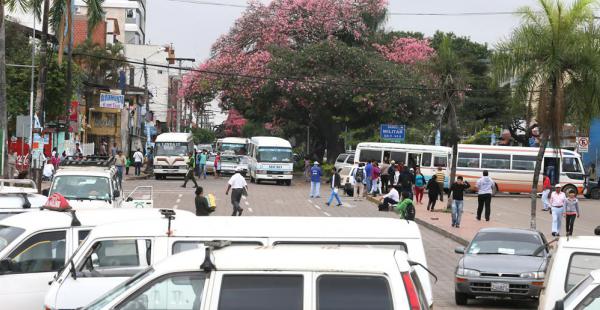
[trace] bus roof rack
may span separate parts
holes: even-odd
[[[68,166],[72,167],[81,166],[108,167],[106,168],[113,166],[115,162],[115,157],[103,156],[99,156],[94,155],[90,156],[79,157],[75,156],[67,156],[60,166]]]

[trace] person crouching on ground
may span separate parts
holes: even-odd
[[[336,206],[342,206],[342,203],[340,198],[338,194],[338,190],[340,186],[341,182],[340,180],[341,178],[336,168],[332,168],[332,174],[331,178],[328,183],[330,183],[331,191],[331,193],[327,203],[325,204],[329,207],[334,198],[334,196],[338,203]]]
[[[390,210],[390,206],[396,205],[400,200],[400,196],[398,190],[398,186],[391,186],[389,192],[380,198],[380,202],[383,202],[378,206],[379,211],[388,211]]]
[[[195,191],[195,206],[196,216],[208,216],[214,211],[210,206],[208,202],[208,200],[203,194],[203,188],[200,186],[198,186]]]
[[[401,201],[399,204],[398,203],[394,209],[400,216],[403,219],[407,218],[406,217],[406,210],[408,205],[413,203],[411,199],[410,198],[410,193],[406,192],[402,192],[401,195]]]

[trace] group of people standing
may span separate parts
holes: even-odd
[[[572,190],[566,193],[562,190],[562,184],[554,184],[554,191],[552,191],[552,184],[550,176],[548,173],[544,173],[542,197],[542,211],[548,211],[552,217],[552,236],[556,237],[560,236],[561,225],[563,216],[565,217],[566,225],[566,235],[570,237],[573,233],[575,219],[579,217],[581,213],[580,210],[576,192]]]

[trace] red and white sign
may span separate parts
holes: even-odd
[[[71,208],[67,200],[64,196],[59,193],[54,193],[49,197],[47,201],[43,207],[46,209],[61,211],[69,210]]]
[[[576,138],[577,148],[579,153],[587,153],[589,148],[590,141],[589,137],[578,137]]]

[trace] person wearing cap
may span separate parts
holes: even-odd
[[[564,206],[566,202],[566,197],[565,193],[561,191],[562,187],[561,184],[555,184],[555,191],[551,193],[550,199],[550,203],[551,207],[550,212],[552,216],[552,236],[560,236],[560,232],[563,210]]]
[[[322,169],[319,166],[319,162],[317,161],[316,160],[310,170],[311,188],[310,194],[310,198],[320,198],[320,186],[322,173]]]
[[[246,180],[241,174],[241,168],[237,167],[235,171],[235,174],[230,178],[228,182],[228,186],[225,194],[228,195],[231,188],[232,191],[231,198],[231,202],[233,207],[233,211],[232,216],[241,216],[243,211],[240,205],[240,202],[245,189],[247,195],[248,188]]]

